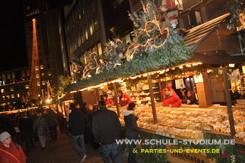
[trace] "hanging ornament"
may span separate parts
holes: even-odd
[[[241,75],[239,71],[239,69],[234,70],[231,74],[228,74],[229,78],[230,78],[231,82],[235,82],[240,80],[241,76]]]

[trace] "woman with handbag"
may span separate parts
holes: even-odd
[[[129,103],[127,110],[123,111],[124,118],[126,130],[125,135],[126,138],[131,140],[137,140],[139,137],[139,131],[140,131],[137,125],[137,123],[138,117],[134,115],[134,111],[136,104],[134,102],[130,102],[132,103]],[[136,155],[137,154],[133,153],[133,149],[137,146],[136,145],[133,141],[132,142],[129,146],[129,152],[128,159],[128,163],[137,163],[136,156]]]

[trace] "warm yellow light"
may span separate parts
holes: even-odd
[[[235,66],[235,64],[229,64],[229,67],[234,68]]]
[[[46,99],[46,103],[50,103],[52,100],[53,99]]]

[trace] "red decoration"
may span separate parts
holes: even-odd
[[[245,154],[245,151],[242,150],[238,151],[242,154]]]
[[[153,44],[154,42],[154,40],[152,40],[151,39],[150,44]]]
[[[225,157],[229,154],[227,153],[222,153],[222,159],[227,158]]]

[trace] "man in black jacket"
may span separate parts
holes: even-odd
[[[85,114],[85,113],[79,110],[80,108],[80,104],[76,103],[75,102],[75,107],[69,115],[68,129],[69,129],[71,136],[73,149],[74,148],[80,156],[82,160],[81,162],[84,162],[86,157],[85,152],[84,135],[84,128],[87,121]]]
[[[118,163],[119,161],[118,145],[117,145],[115,140],[120,138],[121,130],[121,125],[119,120],[118,117],[115,112],[108,110],[107,111],[106,105],[104,101],[100,101],[99,103],[99,107],[100,111],[95,115],[94,114],[92,129],[93,135],[96,141],[101,144],[100,149],[103,159],[105,163],[110,163],[110,156],[114,163]]]

